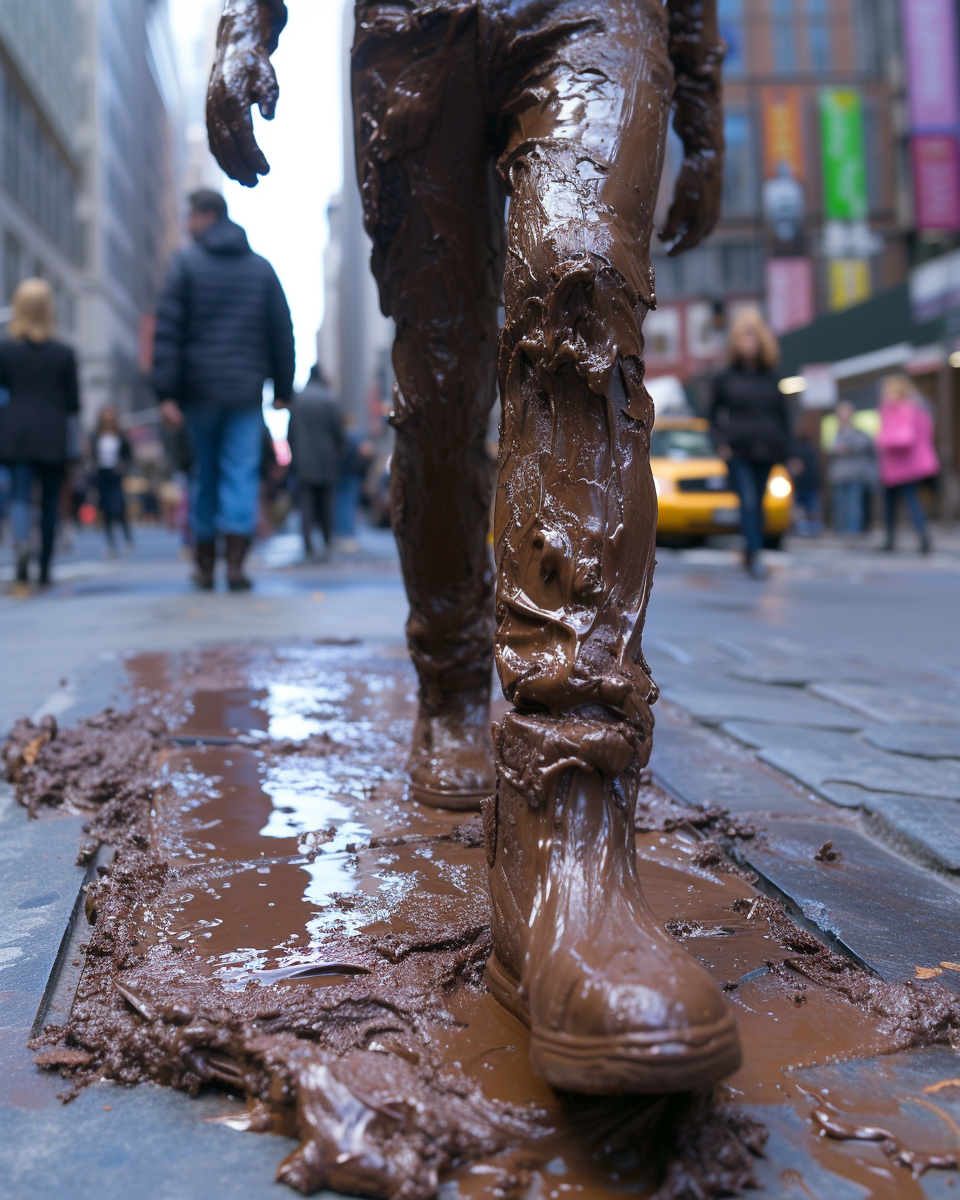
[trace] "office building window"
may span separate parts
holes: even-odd
[[[881,27],[880,16],[875,0],[853,0],[853,42],[856,70],[867,75],[877,75],[881,73],[880,57]]]
[[[77,223],[75,214],[76,184],[70,165],[47,130],[31,101],[4,72],[0,92],[2,130],[1,145],[0,181],[7,191],[65,254],[76,261],[78,253]]]
[[[771,32],[774,70],[781,74],[791,74],[796,72],[798,65],[794,5],[794,0],[770,0]]]
[[[4,238],[3,279],[4,301],[8,305],[17,286],[24,274],[23,265],[24,252],[21,244],[14,234],[7,232]]]
[[[754,214],[757,208],[756,183],[752,145],[753,141],[750,116],[744,112],[728,111],[725,116],[724,127],[726,146],[723,183],[723,213],[727,216],[742,216]]]
[[[740,76],[745,72],[746,56],[744,43],[743,0],[718,0],[718,14],[720,33],[726,44],[726,52],[724,62],[724,73],[730,76]]]
[[[828,73],[833,67],[832,35],[829,0],[805,0],[807,70],[814,73]]]

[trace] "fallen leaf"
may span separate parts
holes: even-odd
[[[944,1080],[926,1087],[922,1089],[925,1094],[933,1094],[952,1087],[960,1088],[960,1078],[953,1078]]]
[[[42,1050],[34,1056],[34,1063],[39,1066],[47,1067],[52,1066],[69,1066],[89,1064],[95,1058],[93,1054],[85,1050],[65,1048],[60,1047]]]
[[[915,966],[915,975],[917,979],[926,980],[934,978],[943,974],[943,970],[939,967],[933,968]]]
[[[948,961],[942,961],[940,964],[941,967],[951,971],[960,972],[960,964]]]
[[[22,755],[22,759],[25,765],[30,766],[34,765],[38,756],[41,747],[45,742],[49,740],[49,735],[46,732],[33,739],[24,749]]]

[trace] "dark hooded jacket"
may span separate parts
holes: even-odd
[[[735,456],[758,462],[784,463],[789,455],[791,432],[788,408],[773,373],[765,369],[750,371],[735,363],[718,375],[714,383],[713,399],[709,414],[711,435],[716,446],[728,445]]]
[[[170,264],[158,304],[153,379],[160,400],[173,399],[182,405],[205,404],[259,408],[265,379],[273,379],[275,397],[285,400],[291,397],[294,373],[294,340],[289,308],[278,277],[268,261],[252,252],[243,228],[224,218],[202,233],[191,246],[177,253]]]
[[[64,464],[68,459],[68,421],[79,409],[77,365],[73,351],[68,346],[52,340],[37,344],[29,341],[5,340],[0,343],[0,463],[27,462],[45,464]]]

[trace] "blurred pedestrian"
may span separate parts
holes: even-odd
[[[731,482],[740,499],[741,529],[745,539],[745,566],[754,577],[763,578],[767,571],[758,556],[763,544],[763,501],[771,468],[788,460],[790,445],[790,423],[785,401],[778,388],[774,368],[779,358],[779,348],[776,337],[757,310],[751,308],[741,312],[733,323],[729,335],[729,366],[716,377],[709,415],[712,437],[718,453],[728,464]]]
[[[71,348],[55,340],[55,315],[52,288],[44,279],[24,279],[15,290],[7,339],[0,344],[0,462],[9,467],[11,479],[10,516],[14,537],[17,582],[27,583],[31,544],[31,505],[34,480],[39,482],[41,501],[40,585],[49,584],[59,510],[60,496],[67,461],[70,418],[79,412],[79,394],[76,359]]]
[[[265,379],[273,379],[275,407],[284,408],[291,397],[294,371],[294,342],[289,307],[273,266],[251,250],[244,230],[229,219],[226,203],[219,193],[203,189],[190,195],[187,228],[194,243],[173,257],[158,304],[154,380],[165,421],[177,428],[185,421],[192,451],[194,480],[190,505],[196,567],[193,580],[201,589],[213,588],[217,534],[225,535],[228,586],[233,591],[251,587],[242,567],[256,528],[263,425],[262,398]]]
[[[880,430],[876,442],[878,452],[880,481],[884,488],[884,509],[886,532],[884,550],[893,552],[895,541],[895,527],[899,499],[903,497],[920,539],[921,553],[930,552],[930,541],[916,484],[937,475],[940,466],[934,443],[934,425],[925,403],[909,378],[903,375],[890,375],[883,380],[881,386]]]
[[[344,448],[340,460],[335,502],[335,535],[345,549],[356,549],[356,515],[361,499],[362,487],[371,463],[377,454],[374,442],[357,427],[356,418],[351,414],[345,419]]]
[[[322,561],[328,559],[333,542],[335,490],[345,443],[342,415],[337,400],[327,385],[319,365],[315,365],[303,390],[298,393],[292,406],[288,436],[298,491],[304,549],[308,558],[314,557],[313,528],[319,524],[324,540],[324,551],[318,556]]]
[[[116,553],[114,526],[119,524],[127,546],[133,546],[133,540],[127,517],[123,483],[124,477],[132,461],[132,451],[129,441],[120,428],[118,412],[113,405],[107,405],[101,410],[93,443],[93,452],[96,468],[99,503],[109,550]]]
[[[836,436],[829,452],[828,479],[832,495],[834,527],[838,533],[857,534],[863,532],[865,496],[876,484],[876,457],[873,442],[869,435],[853,425],[854,405],[848,401],[841,401],[835,409],[838,425]]]
[[[819,448],[809,436],[799,432],[791,439],[789,456],[786,466],[794,487],[794,529],[798,536],[807,537],[819,536],[823,530]]]

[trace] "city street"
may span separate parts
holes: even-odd
[[[939,531],[933,556],[883,554],[834,539],[791,539],[784,553],[767,555],[771,574],[764,583],[745,576],[732,549],[661,550],[644,644],[662,694],[652,767],[654,781],[687,810],[722,805],[733,825],[709,826],[758,891],[723,873],[724,887],[782,901],[797,923],[882,984],[960,989],[960,949],[960,825],[960,641],[955,627],[960,585],[960,540]],[[366,690],[350,709],[402,741],[409,722],[410,679],[402,639],[405,604],[391,533],[364,529],[354,553],[339,553],[330,565],[302,565],[295,536],[281,536],[261,546],[251,569],[257,585],[250,595],[196,594],[171,534],[141,528],[133,553],[108,561],[96,533],[82,533],[59,567],[59,580],[49,593],[0,599],[5,684],[0,722],[6,731],[20,715],[54,714],[63,727],[112,703],[124,708],[163,652],[170,696],[177,695],[176,656],[221,646],[221,667],[199,667],[209,690],[272,697],[270,736],[308,737],[326,694],[335,699],[344,661]],[[8,1136],[0,1149],[0,1169],[23,1200],[61,1194],[110,1200],[131,1194],[148,1171],[154,1197],[214,1200],[275,1194],[276,1139],[244,1136],[202,1117],[234,1119],[224,1094],[207,1089],[197,1101],[156,1087],[86,1089],[66,1108],[55,1099],[64,1086],[54,1073],[38,1073],[23,1046],[32,1026],[53,1020],[72,999],[85,940],[82,917],[71,934],[73,899],[90,870],[72,865],[82,818],[29,822],[5,785],[2,815],[0,946],[9,998],[0,1043],[0,1091]],[[945,1197],[953,1175],[934,1170],[915,1180],[876,1145],[818,1142],[806,1097],[811,1091],[856,1094],[880,1089],[902,1098],[875,1111],[942,1153],[941,1123],[959,1117],[953,1054],[943,1046],[876,1059],[909,1042],[857,1035],[845,1043],[794,1021],[772,992],[775,950],[718,951],[693,925],[688,944],[738,998],[747,1062],[730,1086],[769,1133],[766,1155],[755,1164],[763,1196],[832,1199],[867,1195],[854,1168],[875,1174],[877,1197]],[[353,790],[354,821],[394,834],[408,821],[401,782],[373,739],[365,772],[384,779],[392,815],[385,816],[348,777],[335,784],[342,800]],[[680,909],[654,863],[687,861],[681,832],[639,841],[652,902],[665,916]],[[192,721],[200,741],[224,741],[215,711],[197,703]],[[685,867],[709,909],[713,875]],[[228,724],[259,728],[259,709],[233,709]],[[936,1101],[932,1127],[910,1122]],[[236,692],[244,671],[262,692]]]

